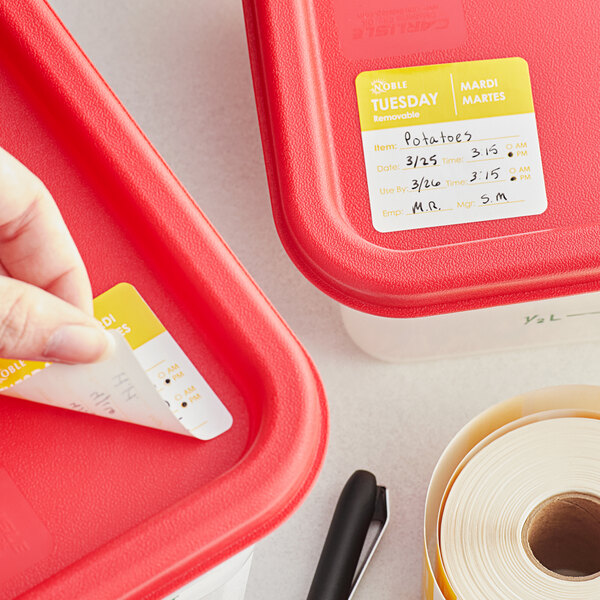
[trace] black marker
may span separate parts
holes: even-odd
[[[377,485],[375,476],[370,472],[359,470],[354,473],[347,482],[339,498],[310,589],[307,600],[350,600],[379,542],[388,522],[388,497],[386,488]],[[370,524],[375,521],[380,523],[379,531],[364,560],[357,573],[358,565]]]

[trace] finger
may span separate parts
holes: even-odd
[[[92,294],[89,279],[83,262],[64,221],[51,195],[38,178],[12,156],[0,148],[0,262],[8,275],[41,288],[92,315]]]
[[[0,357],[54,362],[83,363],[94,362],[110,355],[113,345],[112,340],[100,323],[79,309],[59,298],[37,287],[18,280],[6,277],[0,277]]]

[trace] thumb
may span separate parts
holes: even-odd
[[[19,280],[8,277],[0,277],[0,356],[6,358],[73,363],[89,363],[103,358],[111,352],[113,346],[112,339],[102,327],[100,323],[79,309],[63,300],[39,288]]]

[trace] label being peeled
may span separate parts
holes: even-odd
[[[540,214],[546,210],[547,202],[528,66],[520,57],[361,72],[355,80],[373,226],[381,233]]]
[[[232,416],[179,346],[131,284],[121,283],[94,299],[94,314],[112,334],[115,341],[115,352],[110,359],[98,363],[82,365],[67,365],[30,361],[0,359],[0,393],[37,402],[138,424],[208,440],[228,430],[232,424]]]

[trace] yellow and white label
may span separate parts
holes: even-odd
[[[204,440],[212,439],[229,429],[232,424],[232,416],[179,346],[131,284],[121,283],[94,299],[94,313],[107,329],[113,330],[116,348],[111,359],[88,365],[65,365],[16,360],[0,359],[0,393],[25,399],[192,436]]]
[[[373,225],[380,233],[540,214],[547,208],[547,203],[528,66],[522,58],[497,59],[365,72],[359,74],[356,80],[359,113]]]

